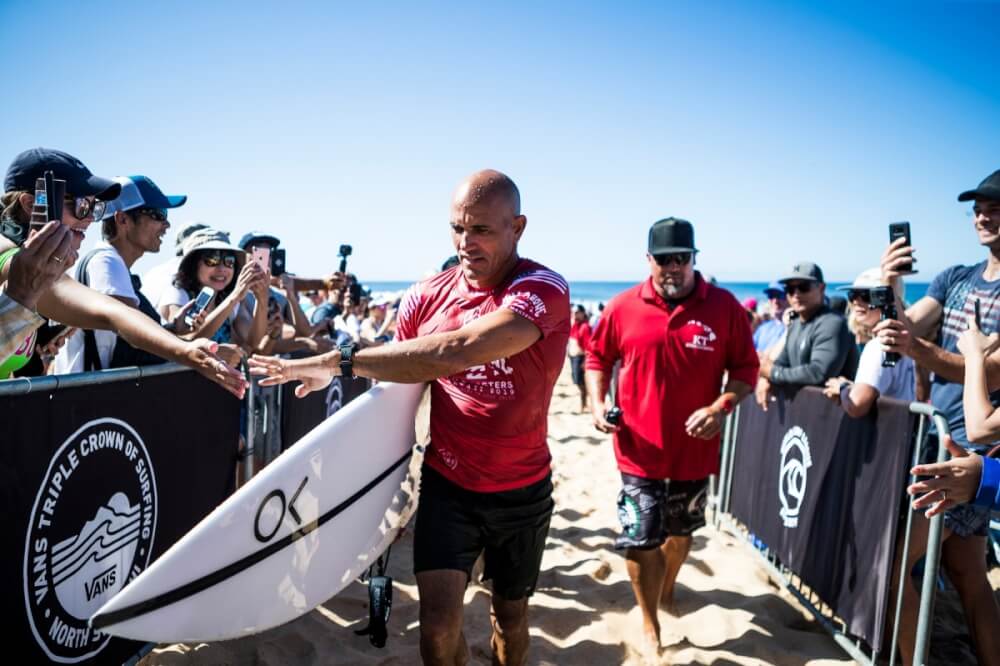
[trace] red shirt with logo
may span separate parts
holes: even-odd
[[[469,285],[458,266],[414,285],[400,303],[396,339],[401,340],[455,330],[480,317],[505,307],[535,324],[543,337],[520,353],[434,380],[431,391],[431,443],[424,461],[458,486],[478,492],[498,492],[527,486],[545,478],[550,472],[550,455],[547,444],[547,414],[553,388],[563,364],[570,326],[569,286],[560,275],[531,260],[520,259],[507,278],[493,289],[479,290]]]
[[[617,403],[624,413],[613,442],[620,471],[650,479],[696,480],[704,478],[719,470],[719,436],[707,441],[686,435],[685,422],[694,411],[712,404],[722,392],[723,375],[754,386],[759,365],[746,312],[730,292],[710,285],[696,272],[696,287],[690,296],[671,309],[655,291],[650,278],[610,300],[593,334],[585,368],[611,373],[615,361],[622,360],[618,381]]]

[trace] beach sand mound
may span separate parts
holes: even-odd
[[[565,371],[557,384],[550,412],[549,444],[552,449],[556,506],[536,593],[531,601],[530,620],[532,642],[529,663],[542,665],[747,664],[816,665],[853,663],[789,593],[772,582],[748,545],[708,526],[696,532],[690,557],[680,572],[675,595],[677,617],[661,611],[662,647],[657,655],[640,654],[641,623],[622,555],[612,549],[617,526],[615,502],[620,483],[609,438],[593,430],[589,417],[578,413],[579,395]],[[394,599],[386,648],[372,648],[366,636],[356,636],[353,631],[367,625],[367,587],[356,582],[317,609],[288,624],[251,637],[209,644],[161,646],[139,663],[143,666],[165,665],[280,664],[408,665],[420,663],[417,590],[412,570],[412,534],[407,534],[393,547],[389,573],[395,578]],[[973,663],[968,635],[954,594],[944,593],[937,607],[944,620],[936,625],[932,663]],[[474,582],[466,591],[465,632],[474,664],[490,664],[489,588]],[[1000,571],[994,571],[994,587],[1000,587]]]

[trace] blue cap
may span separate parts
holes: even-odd
[[[66,193],[75,196],[95,196],[98,200],[108,201],[118,196],[121,186],[111,179],[95,176],[90,171],[79,159],[61,151],[39,147],[27,150],[16,156],[7,170],[4,181],[5,192],[20,191],[35,191],[36,179],[42,177],[46,171],[52,171],[55,178],[66,182]]]
[[[251,231],[243,236],[239,243],[239,247],[245,251],[248,245],[256,241],[262,241],[271,245],[272,249],[278,247],[280,244],[280,240],[275,236],[263,232]]]
[[[783,297],[785,293],[784,287],[781,283],[774,281],[776,282],[772,282],[763,290],[766,295],[770,297],[772,293],[777,293],[778,295]]]
[[[128,177],[117,177],[113,180],[121,185],[121,194],[107,205],[103,219],[107,219],[113,216],[116,212],[123,212],[139,208],[147,208],[164,210],[183,206],[187,199],[187,195],[165,195],[152,180],[145,176],[137,175]]]

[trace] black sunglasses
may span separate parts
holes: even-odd
[[[236,256],[232,253],[222,253],[218,251],[212,251],[203,253],[200,259],[207,267],[214,268],[221,264],[228,268],[234,268],[236,263]]]
[[[859,300],[866,304],[871,304],[871,293],[869,289],[849,289],[847,292],[847,298],[849,302]]]
[[[790,283],[784,285],[784,290],[786,295],[792,295],[796,293],[805,294],[810,292],[813,288],[813,284],[809,282],[805,282],[801,283]]]
[[[685,266],[689,264],[692,258],[692,252],[679,252],[681,253],[658,254],[653,256],[654,259],[659,266],[665,266],[672,265]]]
[[[135,218],[142,216],[146,216],[157,222],[164,223],[168,221],[168,215],[166,209],[145,208],[141,208],[136,210],[134,214]]]

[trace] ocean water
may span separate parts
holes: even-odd
[[[570,285],[570,298],[573,303],[581,303],[593,311],[599,303],[607,303],[611,298],[634,285],[635,282],[571,281]],[[762,303],[765,298],[763,291],[768,283],[764,282],[722,282],[718,285],[730,291],[741,301],[750,296]],[[395,281],[373,281],[364,285],[376,293],[392,293],[404,291],[411,283]],[[929,284],[908,282],[906,286],[906,300],[910,303],[914,303],[926,294]],[[836,289],[849,283],[828,283],[827,295],[844,294]]]

